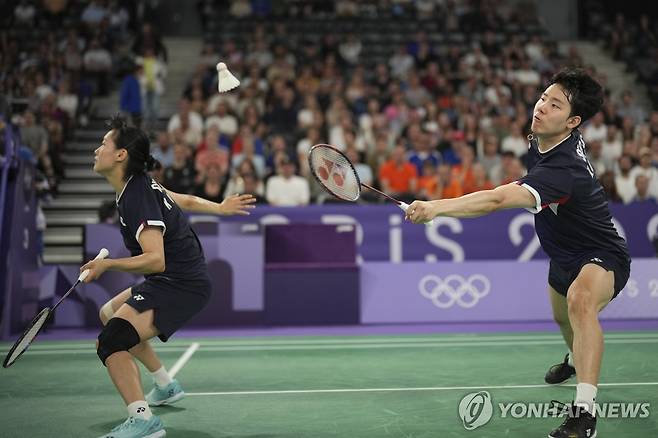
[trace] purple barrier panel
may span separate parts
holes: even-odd
[[[263,311],[264,307],[264,248],[263,227],[257,224],[235,223],[219,223],[218,250],[217,257],[228,262],[232,269],[233,275],[232,300],[233,310]],[[210,259],[210,255],[206,248],[206,257]]]
[[[319,224],[354,224],[356,231],[358,261],[424,261],[447,260],[453,261],[474,260],[526,260],[546,259],[534,231],[534,217],[529,213],[519,210],[502,211],[485,217],[469,219],[439,218],[433,226],[422,227],[403,222],[402,212],[394,206],[357,206],[333,205],[329,206],[310,206],[302,208],[258,207],[247,217],[233,217],[221,218],[221,224],[237,222],[262,225],[296,223]],[[656,254],[650,239],[658,229],[658,206],[649,204],[640,204],[627,206],[613,205],[612,210],[620,233],[626,234],[632,257],[651,257]],[[87,227],[88,236],[94,234],[94,224]],[[117,243],[121,244],[120,236]]]
[[[356,260],[355,229],[354,225],[343,225],[335,226],[315,224],[297,224],[293,225],[270,225],[266,227],[265,240],[265,261],[268,265],[298,263],[305,264],[345,264],[354,265]]]
[[[548,264],[544,261],[534,261],[521,264],[511,261],[495,261],[483,262],[473,261],[461,263],[406,263],[402,264],[380,263],[364,263],[361,268],[361,323],[473,322],[534,321],[551,320],[552,316],[547,289]],[[631,278],[627,287],[602,313],[602,319],[630,319],[655,318],[658,314],[658,259],[640,259],[633,262]]]

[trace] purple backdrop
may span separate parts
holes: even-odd
[[[551,312],[547,291],[547,276],[548,266],[545,261],[532,261],[521,264],[513,261],[474,261],[462,263],[444,262],[433,264],[419,262],[394,265],[390,263],[364,263],[361,267],[361,323],[492,322],[534,321],[551,320]],[[602,319],[628,319],[655,318],[658,314],[658,259],[636,259],[632,265],[631,277],[627,286],[602,313]]]
[[[534,232],[534,219],[532,214],[519,210],[502,211],[485,217],[468,219],[438,218],[434,226],[417,226],[403,221],[402,212],[395,206],[365,206],[349,205],[312,206],[297,208],[257,207],[250,217],[235,217],[223,219],[223,221],[259,222],[264,224],[275,223],[352,223],[357,225],[357,240],[361,261],[423,261],[448,260],[452,261],[502,259],[523,261],[547,258]],[[629,206],[617,205],[611,206],[618,230],[626,236],[633,257],[654,257],[655,251],[650,240],[658,228],[658,207],[655,203]]]

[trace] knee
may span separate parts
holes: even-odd
[[[99,317],[103,325],[106,325],[109,320],[113,317],[114,313],[114,309],[113,309],[111,301],[106,302],[101,308],[99,312]]]
[[[567,297],[569,320],[585,318],[591,314],[596,314],[596,305],[592,292],[586,288],[578,286],[573,286],[569,290]]]
[[[136,345],[140,343],[140,337],[137,331],[130,322],[121,318],[111,318],[107,323],[99,335],[97,342],[97,353],[100,360],[105,365],[108,358],[115,353],[123,351],[127,351]]]

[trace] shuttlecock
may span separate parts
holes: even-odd
[[[221,62],[217,64],[218,84],[218,89],[219,93],[228,91],[233,89],[239,86],[240,82],[228,69],[225,63]]]

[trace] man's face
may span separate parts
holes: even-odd
[[[561,86],[557,84],[553,84],[544,91],[535,105],[531,127],[533,133],[546,136],[557,135],[571,129],[575,128],[581,120],[579,116],[570,117],[571,106]]]

